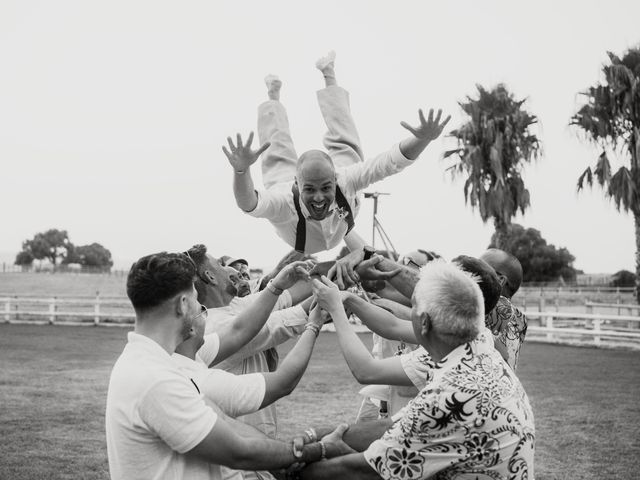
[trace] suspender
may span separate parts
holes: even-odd
[[[306,222],[300,206],[299,191],[295,183],[292,186],[292,190],[294,205],[298,216],[298,220],[296,230],[295,250],[304,254],[306,243]],[[336,185],[336,202],[339,208],[344,210],[347,214],[344,219],[347,224],[347,234],[352,230],[355,225],[351,208],[343,193],[341,191],[338,185]]]
[[[292,189],[294,204],[298,217],[296,232],[295,250],[299,252],[304,253],[306,241],[306,222],[303,214],[301,210],[300,202],[299,197],[299,190],[294,182]]]

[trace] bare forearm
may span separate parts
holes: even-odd
[[[426,140],[417,138],[414,136],[412,136],[407,138],[400,142],[399,147],[401,152],[406,158],[410,160],[414,160],[418,158],[421,153],[423,152],[430,142],[430,140]]]
[[[354,376],[360,383],[367,384],[371,383],[372,378],[375,378],[376,369],[374,364],[375,360],[355,332],[348,323],[345,311],[341,308],[331,312],[338,337],[339,344],[346,362]]]
[[[257,205],[258,198],[251,175],[250,170],[248,169],[242,174],[234,172],[233,189],[237,205],[245,212],[249,212],[255,209]]]
[[[382,419],[359,423],[350,425],[348,431],[343,435],[343,439],[350,447],[359,452],[366,450],[372,442],[378,439],[393,425],[393,421],[389,419]],[[315,429],[318,437],[321,438],[333,431],[335,427],[319,427]]]
[[[362,453],[355,453],[316,463],[309,465],[302,470],[301,477],[304,480],[332,480],[345,478],[352,479],[370,480],[381,479],[377,473],[366,461]]]
[[[266,383],[265,396],[260,408],[264,408],[283,396],[289,395],[296,387],[304,373],[308,365],[316,340],[316,336],[314,332],[310,330],[305,330],[300,337],[296,344],[283,361],[275,372],[267,373],[263,373]]]
[[[416,342],[411,323],[399,319],[391,313],[381,307],[374,305],[355,295],[350,295],[345,302],[345,306],[350,310],[355,313],[366,326],[375,333],[387,339],[404,341],[412,343]]]
[[[310,282],[301,280],[288,289],[288,291],[291,297],[292,305],[295,305],[306,299],[308,299],[312,294]],[[304,310],[308,312],[308,307]]]
[[[223,329],[219,330],[220,345],[218,353],[214,361],[210,366],[219,363],[235,353],[257,335],[265,324],[275,304],[278,297],[268,289],[266,289],[259,293],[258,299],[236,317],[234,321],[229,324]]]
[[[408,298],[411,298],[416,285],[419,280],[420,276],[419,272],[405,267],[401,269],[399,273],[398,273],[388,280],[391,285],[403,295]],[[395,270],[398,268],[398,264],[389,260],[385,259],[376,265],[376,269],[386,272],[390,272]]]
[[[344,238],[345,243],[348,248],[350,252],[362,250],[366,243],[363,238],[354,231],[356,230],[351,230]]]

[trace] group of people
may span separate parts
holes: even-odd
[[[266,79],[269,100],[258,107],[258,130],[261,146],[252,150],[252,133],[244,143],[240,135],[223,149],[234,171],[233,187],[237,205],[249,215],[268,219],[292,250],[269,274],[253,279],[246,259],[211,255],[203,244],[177,253],[160,252],[142,257],[132,266],[127,279],[127,294],[136,313],[135,327],[111,374],[106,405],[106,437],[111,479],[271,479],[275,478],[494,479],[533,479],[534,421],[528,398],[515,372],[526,330],[526,319],[510,301],[520,286],[523,271],[515,256],[493,248],[475,257],[461,255],[448,262],[423,249],[398,257],[376,253],[354,230],[362,189],[411,165],[448,122],[440,112],[419,113],[419,126],[401,123],[412,135],[381,155],[365,160],[349,106],[348,93],[336,84],[334,53],[315,63],[326,81],[317,98],[328,129],[323,141],[327,151],[311,150],[297,157],[289,131],[286,112],[279,99],[282,82],[271,74]],[[300,425],[299,434],[287,439],[278,437],[275,402],[294,391],[308,365],[321,327],[332,320],[344,359],[357,382],[367,385],[355,423],[335,425],[323,425]],[[310,256],[338,245],[344,241],[350,252],[335,262],[316,263]],[[374,333],[374,348],[370,353],[354,330],[348,317],[355,316]],[[264,189],[255,189],[250,169],[262,154]],[[277,346],[296,338],[286,358],[279,360]]]

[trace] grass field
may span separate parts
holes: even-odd
[[[44,297],[57,296],[95,296],[97,291],[103,296],[126,296],[126,276],[120,275],[69,273],[5,273],[0,275],[0,294],[40,296]]]
[[[111,328],[16,325],[0,324],[0,480],[68,479],[108,479],[103,422],[107,383],[111,367],[124,345],[126,328]],[[640,373],[640,352],[592,349],[530,343],[525,346],[521,359],[519,374],[531,399],[536,417],[537,436],[536,479],[637,479],[640,454]],[[295,392],[278,403],[281,436],[286,436],[308,425],[323,425],[352,420],[359,404],[356,395],[359,387],[352,378],[340,354],[335,335],[328,333],[320,337],[309,368]]]

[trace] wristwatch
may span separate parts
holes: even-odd
[[[372,247],[367,245],[363,247],[364,256],[363,257],[363,261],[369,260],[373,255],[375,253],[375,249]]]

